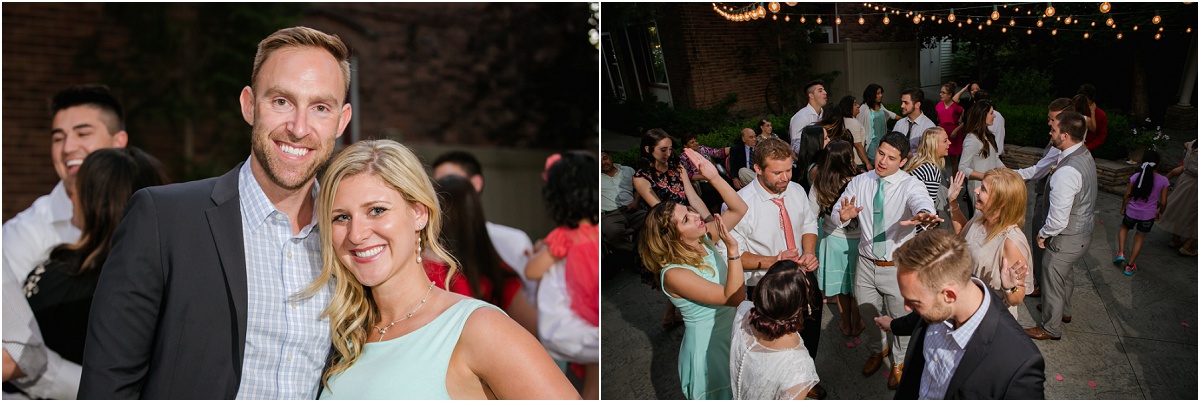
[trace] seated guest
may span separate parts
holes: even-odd
[[[633,188],[634,168],[614,163],[608,150],[603,150],[601,154],[600,197],[601,219],[601,234],[602,244],[606,253],[611,252],[624,256],[634,252],[634,234],[642,227],[646,210],[640,207],[640,200]]]
[[[1001,300],[1015,319],[1024,297],[1033,289],[1033,275],[1028,275],[1025,282],[1003,285],[1001,278],[1004,261],[1032,266],[1031,250],[1027,238],[1022,231],[1026,209],[1026,188],[1019,174],[1006,168],[997,168],[987,172],[976,191],[975,217],[968,221],[956,203],[951,203],[950,208],[954,230],[966,240],[973,253],[972,274],[1005,297]],[[952,183],[949,198],[957,199],[966,176],[960,172]]]
[[[681,161],[687,171],[688,177],[693,183],[694,188],[710,210],[717,210],[720,206],[720,196],[708,181],[699,172],[697,167],[685,159],[681,159]],[[730,147],[718,148],[713,148],[705,146],[699,144],[695,134],[687,133],[680,138],[685,147],[699,152],[703,157],[714,163],[717,167],[723,179],[728,174],[722,169],[723,162],[728,156]]]
[[[729,155],[727,161],[727,170],[732,180],[732,185],[735,190],[739,190],[755,179],[756,175],[753,168],[753,151],[759,140],[758,136],[754,134],[753,130],[747,128],[742,130],[741,135],[729,149]]]
[[[467,296],[476,298],[500,307],[511,317],[532,333],[536,333],[536,309],[525,298],[520,279],[512,269],[498,255],[486,230],[481,201],[468,180],[460,176],[450,175],[435,181],[435,188],[442,202],[443,226],[439,241],[457,261],[461,268],[450,281],[446,281],[448,267],[445,261],[430,249],[422,253],[423,267],[431,280],[440,285],[448,282],[449,286],[442,288]]]
[[[527,276],[541,279],[538,297],[538,337],[553,357],[571,362],[576,375],[584,380],[583,395],[585,399],[599,399],[599,282],[598,229],[596,225],[596,159],[590,154],[579,151],[549,157],[542,196],[551,218],[558,226],[545,237],[526,268]]]
[[[759,281],[749,301],[742,302],[737,309],[732,336],[729,366],[733,399],[746,400],[781,400],[802,399],[819,380],[814,363],[799,335],[805,320],[814,313],[807,310],[819,297],[814,283],[809,282],[797,263],[789,260],[782,260],[775,263]]]
[[[81,220],[82,235],[79,242],[59,245],[51,251],[49,259],[36,267],[26,278],[24,291],[48,347],[70,361],[81,364],[92,300],[103,264],[112,248],[112,236],[125,212],[127,202],[134,192],[144,187],[165,184],[165,175],[159,161],[136,147],[100,149],[91,153],[81,165],[76,181],[77,189],[74,193],[78,198],[74,215]]]
[[[908,355],[903,376],[894,399],[1044,399],[1045,362],[1038,348],[1026,337],[1017,321],[1005,311],[997,293],[969,273],[972,258],[966,242],[946,229],[927,230],[901,246],[895,252],[898,283],[906,305],[913,312],[894,320],[886,315],[875,319],[879,327],[894,334],[910,336],[910,348],[915,352]],[[1005,268],[1002,274],[1006,285],[1024,282],[1025,264],[1019,263]]]
[[[454,277],[459,265],[438,241],[442,218],[437,195],[418,158],[407,148],[391,140],[361,141],[343,150],[330,164],[322,179],[316,207],[324,262],[320,276],[297,296],[304,298],[330,287],[332,300],[323,315],[329,318],[334,350],[322,379],[321,399],[576,399],[577,393],[534,336],[492,304],[437,288],[422,266],[422,249],[428,248],[447,264],[448,277]]]
[[[729,369],[730,343],[734,309],[746,297],[740,258],[742,254],[738,242],[729,232],[745,215],[748,206],[728,184],[720,180],[715,167],[694,151],[685,148],[685,155],[699,165],[701,170],[714,184],[728,207],[727,212],[720,216],[709,213],[694,193],[688,192],[693,201],[690,207],[664,200],[649,211],[638,250],[649,270],[661,277],[662,291],[682,313],[686,327],[678,359],[679,376],[684,397],[690,399],[727,399],[731,397]],[[713,244],[719,238],[724,244],[725,255]]]

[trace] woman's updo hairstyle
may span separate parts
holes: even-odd
[[[748,315],[749,324],[769,341],[776,339],[784,335],[802,330],[804,321],[813,315],[813,303],[819,298],[813,285],[797,263],[789,260],[783,260],[773,264],[768,271],[759,281],[753,292],[751,299],[754,305]]]

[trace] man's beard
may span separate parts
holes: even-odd
[[[284,189],[292,191],[297,190],[309,183],[329,160],[332,154],[332,144],[318,148],[314,148],[310,152],[316,153],[311,162],[298,177],[289,179],[285,173],[287,169],[282,166],[283,162],[279,160],[274,148],[274,143],[269,132],[258,132],[257,127],[253,129],[252,150],[253,154],[263,167],[266,175],[274,184]]]

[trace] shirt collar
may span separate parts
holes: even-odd
[[[251,169],[252,160],[248,159],[242,166],[239,172],[239,192],[244,223],[249,223],[255,230],[265,223],[275,213],[284,214],[276,209],[273,203],[266,197],[265,193],[255,178]],[[303,227],[295,237],[305,238],[315,226],[317,219],[317,204],[315,200],[319,190],[319,182],[315,181],[310,196],[314,199],[312,221]]]
[[[769,200],[777,198],[783,198],[787,192],[787,188],[779,194],[770,194],[757,177],[753,182],[753,188],[755,193],[760,199],[765,200]],[[789,188],[794,184],[788,183]]]
[[[1068,155],[1072,153],[1079,148],[1085,144],[1082,141],[1062,151],[1059,155],[1057,162],[1060,163]]]
[[[52,190],[50,196],[51,205],[50,212],[53,222],[71,222],[74,212],[74,205],[71,201],[69,196],[66,191],[64,183],[60,180]]]
[[[900,169],[895,173],[883,178],[887,182],[890,184],[896,184],[906,179],[910,175],[902,169]],[[870,173],[874,175],[873,179],[877,181],[880,177],[876,170],[871,170]]]
[[[983,294],[983,299],[979,307],[971,317],[956,330],[954,329],[954,325],[948,320],[939,324],[945,326],[946,333],[952,337],[960,349],[965,349],[970,339],[978,327],[983,318],[986,314],[990,306],[991,293],[987,286],[977,277],[972,276],[971,280],[974,285],[980,288]]]

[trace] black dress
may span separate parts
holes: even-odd
[[[62,249],[56,249],[50,254],[50,259],[32,271],[27,278],[24,287],[25,294],[40,328],[46,345],[67,360],[81,364],[88,325],[89,314],[99,275],[99,269],[93,269],[81,274],[76,274],[84,257],[80,251]]]

